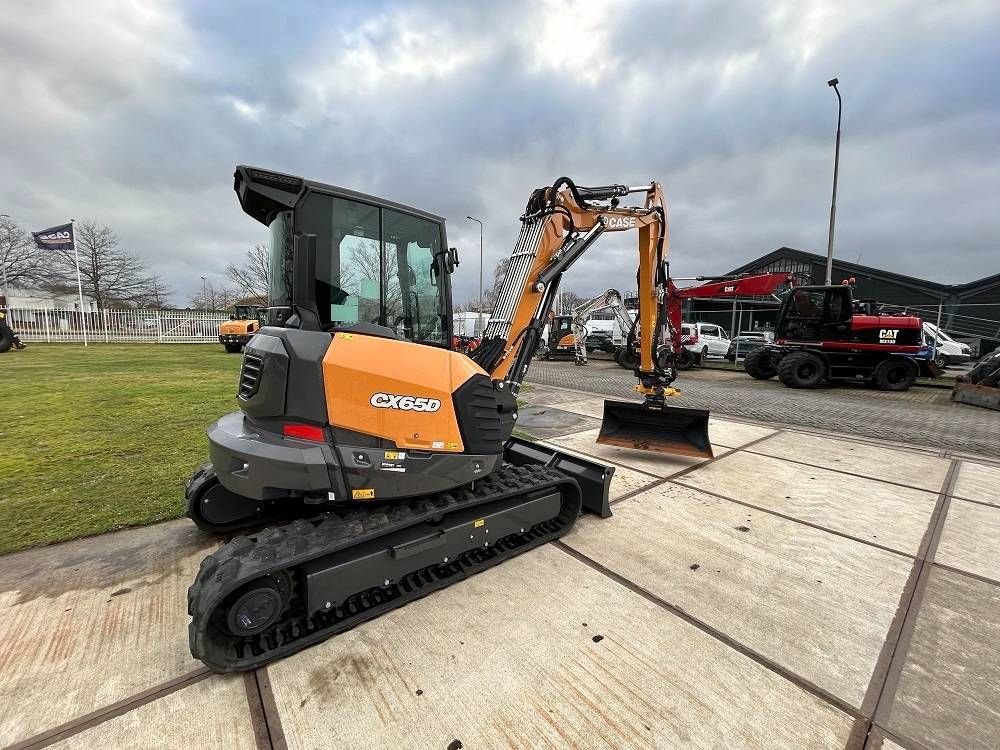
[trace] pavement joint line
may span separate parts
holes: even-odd
[[[265,716],[258,682],[256,676],[256,671],[243,673],[243,682],[257,750],[273,750]]]
[[[889,740],[907,750],[935,750],[920,742],[902,736],[891,731],[877,723],[873,722],[872,727],[869,733],[869,741],[865,746],[864,750],[882,750],[884,740]]]
[[[263,715],[270,741],[271,749],[276,750],[287,750],[288,746],[285,737],[280,716],[269,677],[267,666],[255,670],[254,675],[260,695]]]
[[[722,500],[756,510],[760,512],[821,531],[909,559],[914,559],[915,555],[877,543],[873,542],[818,524],[792,516],[709,490],[692,486],[669,478],[665,481],[694,492],[700,492]]]
[[[164,682],[119,701],[102,707],[57,726],[8,746],[5,750],[38,750],[78,734],[199,682],[215,674],[206,667],[202,667]]]
[[[1000,580],[994,579],[969,571],[946,564],[934,561],[936,562],[931,563],[935,566],[948,571],[977,581],[995,586],[1000,586]]]
[[[903,488],[916,490],[932,494],[938,494],[933,490],[929,490],[925,488],[894,481],[866,475],[844,469],[840,469],[811,463],[782,456],[776,456],[772,454],[761,453],[757,451],[748,450],[747,452],[757,456],[785,461],[791,463],[843,474],[857,478],[870,480]]]
[[[974,499],[954,494],[950,497],[954,500],[960,500],[960,501],[993,508],[1000,509],[1000,503],[995,503],[987,501]]]
[[[675,616],[726,646],[740,653],[766,669],[774,673],[854,719],[869,719],[855,707],[804,677],[786,668],[691,614],[682,608],[667,601],[560,540],[555,540],[551,544],[570,556],[608,578]]]
[[[871,677],[862,706],[872,716],[869,731],[877,724],[887,725],[901,674],[907,658],[914,627],[919,614],[929,576],[934,566],[933,561],[950,504],[950,494],[957,478],[960,462],[956,459],[952,459],[948,472],[942,484],[937,503],[920,544],[917,556],[901,595],[899,603]]]

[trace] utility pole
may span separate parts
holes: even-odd
[[[483,222],[475,217],[467,216],[467,219],[471,220],[479,224],[480,232],[480,253],[479,276],[479,290],[477,316],[477,324],[481,331],[483,326],[481,318],[483,310],[483,265],[484,261],[483,254]]]
[[[5,299],[9,296],[7,276],[6,269],[6,260],[5,258],[2,266],[3,284],[3,295]],[[7,214],[0,214],[0,218],[12,218]]]
[[[207,285],[207,281],[205,276],[201,276],[203,283],[203,308],[204,312],[208,313],[208,304]]]
[[[838,112],[835,151],[835,160],[828,240],[826,272],[826,285],[832,285],[832,280],[833,247],[836,213],[836,201],[838,181],[841,131],[842,98],[837,86],[839,81],[836,77],[827,82],[829,86],[833,88],[838,98]]]

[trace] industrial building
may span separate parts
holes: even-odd
[[[893,312],[911,312],[934,324],[940,319],[940,326],[954,338],[969,344],[974,351],[988,352],[1000,345],[1000,273],[962,284],[943,284],[834,258],[832,280],[836,285],[849,278],[855,279],[857,297],[876,299]],[[729,330],[772,329],[778,305],[775,299],[723,300],[694,298],[687,306],[685,320],[713,322]],[[781,247],[732,270],[726,275],[753,274],[777,271],[788,271],[820,285],[825,279],[826,256],[786,247]]]

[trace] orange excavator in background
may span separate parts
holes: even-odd
[[[567,533],[583,510],[609,517],[608,487],[614,468],[511,436],[517,417],[517,394],[537,348],[563,274],[607,232],[636,232],[638,237],[639,317],[637,387],[643,401],[606,401],[599,443],[710,458],[706,411],[668,406],[676,373],[672,341],[659,344],[666,290],[667,217],[660,185],[579,187],[566,177],[531,193],[482,343],[470,356],[451,350],[453,324],[450,276],[459,258],[447,244],[443,219],[415,208],[294,176],[243,166],[236,168],[235,187],[243,211],[268,228],[271,278],[267,323],[246,345],[236,394],[241,411],[220,418],[208,431],[210,462],[197,470],[186,486],[187,513],[202,530],[225,532],[284,521],[249,536],[238,536],[205,559],[188,594],[191,653],[218,672],[254,669]],[[621,205],[631,194],[641,197],[640,206]]]

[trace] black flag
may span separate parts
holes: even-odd
[[[37,232],[32,232],[33,239],[38,247],[42,249],[53,249],[68,250],[73,249],[74,238],[73,235],[73,224],[69,223]]]

